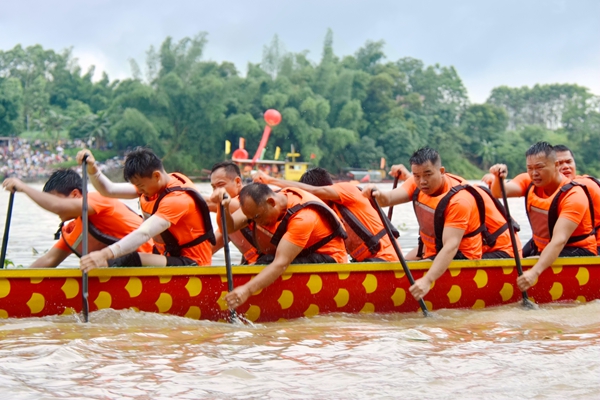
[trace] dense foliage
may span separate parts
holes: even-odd
[[[271,158],[277,145],[285,152],[294,144],[305,159],[336,172],[346,167],[378,168],[382,156],[390,163],[406,163],[413,150],[426,145],[439,149],[447,170],[468,177],[477,177],[493,163],[505,161],[514,172],[524,171],[524,152],[529,145],[538,140],[569,144],[575,153],[581,172],[600,174],[600,123],[599,100],[585,88],[575,85],[537,85],[532,88],[496,87],[485,104],[470,104],[462,81],[454,67],[428,66],[411,57],[388,62],[383,51],[384,41],[368,42],[352,56],[337,57],[332,50],[333,35],[330,30],[326,36],[320,63],[311,62],[305,52],[294,54],[286,51],[276,36],[265,48],[261,64],[249,64],[245,77],[229,62],[219,63],[201,60],[207,40],[205,33],[178,41],[167,38],[158,49],[149,48],[143,75],[140,67],[132,60],[133,78],[111,82],[105,73],[100,81],[92,81],[94,70],[82,71],[68,50],[60,53],[37,46],[0,51],[0,135],[16,136],[28,131],[42,132],[46,140],[56,139],[66,132],[73,139],[93,140],[93,146],[123,151],[137,145],[149,145],[162,156],[168,169],[194,173],[225,158],[225,139],[237,145],[239,137],[244,137],[251,155],[258,145],[264,125],[262,114],[268,107],[280,110],[283,122],[274,128],[264,157]]]

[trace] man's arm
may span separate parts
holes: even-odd
[[[397,188],[387,192],[380,191],[374,184],[369,184],[364,187],[362,191],[362,195],[367,198],[370,199],[372,195],[377,199],[378,203],[381,207],[385,207],[409,202],[411,200],[406,190],[402,187],[397,187]]]
[[[15,190],[24,193],[42,208],[59,216],[61,220],[65,221],[79,217],[82,213],[82,198],[64,198],[56,196],[52,194],[37,190],[27,185],[18,179],[16,178],[8,178],[3,182],[3,186],[7,191]],[[95,210],[90,206],[89,211],[89,215],[95,215]]]
[[[536,264],[531,269],[524,272],[522,276],[518,277],[517,283],[521,291],[525,291],[531,287],[542,272],[553,264],[553,263],[558,257],[560,253],[575,230],[577,228],[578,224],[566,218],[558,218],[557,222],[554,228],[552,238],[549,244],[543,250]]]
[[[314,186],[305,184],[300,182],[290,181],[275,178],[268,175],[261,171],[259,171],[253,178],[254,182],[269,184],[283,188],[289,187],[298,188],[308,192],[318,197],[323,200],[340,200],[338,193],[330,186]]]
[[[77,160],[80,165],[83,163],[83,157],[87,154],[87,170],[90,180],[97,191],[106,197],[128,199],[138,198],[139,194],[136,189],[135,186],[129,183],[114,183],[108,178],[98,169],[95,158],[89,150],[83,149],[77,155]]]
[[[443,247],[436,256],[431,266],[426,275],[416,281],[409,289],[414,298],[418,300],[422,299],[429,291],[433,282],[434,282],[445,272],[457,253],[461,241],[465,231],[461,229],[449,227],[445,227],[443,231],[443,238],[442,236]]]
[[[290,264],[302,250],[303,248],[294,244],[283,238],[277,246],[275,257],[272,263],[267,266],[255,277],[243,286],[239,286],[225,296],[230,309],[234,309],[246,302],[249,297],[254,293],[270,285],[280,276],[281,276]]]
[[[145,221],[135,230],[117,242],[101,250],[92,252],[87,255],[82,257],[80,261],[80,268],[85,271],[89,271],[93,269],[108,266],[107,261],[136,251],[138,247],[145,243],[153,237],[158,235],[170,227],[170,222],[154,215]]]
[[[507,166],[504,164],[496,164],[489,168],[490,174],[486,174],[484,178],[486,178],[485,182],[487,183],[494,197],[499,198],[503,198],[502,193],[500,185],[500,179],[506,179],[508,172]],[[521,197],[523,194],[521,188],[517,184],[510,182],[505,181],[504,185],[507,197]]]
[[[56,267],[70,255],[70,253],[60,249],[53,247],[50,250],[32,263],[29,268],[52,268]]]

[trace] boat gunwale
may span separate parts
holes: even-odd
[[[214,275],[218,276],[226,274],[225,266],[218,266],[200,267],[196,266],[184,267],[168,267],[117,267],[96,269],[89,272],[89,277],[148,276],[209,276]],[[282,275],[301,274],[395,271],[403,272],[401,264],[397,262],[372,262],[368,263],[326,264],[301,264],[289,266]],[[66,278],[81,277],[81,271],[76,268],[11,268],[0,270],[0,279],[5,278]],[[485,260],[455,260],[449,265],[449,270],[455,270],[465,268],[510,268],[516,266],[514,259],[487,259]],[[600,257],[596,256],[588,257],[572,257],[558,258],[551,267],[591,265],[600,265]],[[266,266],[233,266],[233,275],[258,275]],[[411,270],[428,270],[433,261],[409,261],[408,265]],[[522,259],[522,266],[527,267],[534,266],[538,258]]]

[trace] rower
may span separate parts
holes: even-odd
[[[193,183],[185,175],[178,173],[167,174],[160,159],[150,149],[138,147],[126,155],[124,170],[124,177],[127,183],[113,183],[99,170],[91,153],[88,149],[78,152],[77,159],[80,164],[87,154],[87,167],[91,182],[100,193],[108,197],[125,198],[139,198],[141,210],[146,219],[140,227],[114,244],[100,251],[95,251],[82,258],[80,264],[82,270],[89,271],[95,268],[108,266],[108,260],[114,266],[167,266],[210,265],[212,258],[211,244],[215,244],[208,206],[202,196],[197,192]],[[136,247],[154,237],[154,254],[145,254],[136,252]]]
[[[410,290],[412,295],[419,301],[429,292],[431,284],[445,272],[452,259],[481,259],[484,255],[484,242],[487,247],[486,258],[508,258],[513,256],[510,238],[505,217],[501,214],[501,208],[493,202],[492,198],[481,189],[471,186],[461,177],[447,173],[442,165],[439,153],[433,149],[426,147],[416,151],[410,158],[412,174],[403,173],[406,180],[402,186],[389,192],[373,191],[374,185],[368,185],[363,191],[363,195],[367,197],[374,195],[383,207],[412,201],[420,228],[419,247],[410,251],[406,258],[415,260],[434,259],[433,263],[427,275],[417,280]]]
[[[390,261],[395,262],[399,261],[391,242],[386,233],[382,222],[369,200],[362,196],[361,191],[357,186],[348,182],[333,183],[330,175],[324,168],[313,168],[304,173],[298,182],[288,181],[272,177],[260,172],[255,175],[254,181],[269,184],[283,188],[290,187],[299,188],[316,196],[322,200],[333,209],[344,224],[348,237],[345,241],[347,252],[352,256],[353,260],[359,262]]]
[[[530,183],[524,184],[528,178],[521,175],[506,184],[507,195],[516,196],[526,196],[526,209],[533,233],[531,255],[540,255],[536,264],[516,280],[521,291],[525,291],[533,285],[540,274],[551,265],[559,256],[592,256],[598,254],[597,242],[594,233],[594,220],[593,205],[587,187],[562,175],[554,146],[544,142],[537,142],[526,151],[527,172]],[[494,165],[489,171],[495,175],[492,187],[498,186],[499,180],[505,178],[508,171],[505,165]]]
[[[240,207],[238,196],[243,186],[242,181],[241,172],[237,164],[231,161],[223,161],[213,165],[210,176],[211,184],[215,196],[210,198],[211,203],[218,203],[218,192],[215,190],[223,187],[231,199],[229,206],[230,213],[237,211]],[[238,249],[242,254],[241,265],[247,265],[256,263],[259,255],[254,243],[253,232],[250,227],[245,227],[236,232],[228,232],[228,236],[230,240]],[[217,244],[213,247],[213,253],[223,247],[223,240],[220,213],[220,209],[217,207],[217,218],[218,232],[216,232],[216,240]]]
[[[559,167],[559,171],[566,177],[579,183],[586,186],[589,192],[593,206],[596,235],[596,239],[598,246],[598,252],[600,255],[600,180],[594,177],[587,175],[577,175],[577,169],[573,153],[566,145],[555,145],[554,149]],[[509,197],[520,197],[531,183],[531,177],[526,173],[522,173],[504,185]],[[493,194],[498,197],[502,195],[500,190],[499,183],[494,180],[498,170],[508,171],[508,168],[503,164],[496,164],[490,168],[490,173],[486,175],[488,183]],[[532,247],[533,242],[531,240],[524,248],[525,256],[536,255]]]
[[[81,176],[73,170],[67,169],[62,169],[54,172],[45,184],[42,191],[37,190],[27,185],[17,178],[8,178],[3,183],[3,187],[9,191],[15,191],[24,193],[41,207],[59,216],[62,222],[55,236],[57,243],[43,255],[31,264],[30,268],[41,268],[58,267],[72,252],[81,258],[81,238],[83,229],[82,214],[82,189],[83,185]],[[139,227],[143,220],[139,215],[118,200],[107,198],[96,192],[90,192],[87,197],[88,203],[89,229],[88,242],[90,250],[99,250],[116,242]],[[137,251],[145,253],[152,253],[152,240],[139,244]]]
[[[233,309],[244,303],[252,294],[268,286],[283,273],[290,264],[323,263],[347,263],[347,256],[344,245],[346,234],[338,217],[325,203],[312,194],[296,188],[287,188],[275,193],[267,185],[260,183],[252,183],[242,189],[239,196],[241,208],[230,215],[228,206],[231,199],[222,200],[225,207],[228,232],[234,232],[247,226],[250,221],[254,226],[257,249],[265,255],[258,258],[257,264],[266,263],[268,264],[258,275],[244,285],[237,287],[225,297],[229,307]],[[220,188],[221,195],[226,190]]]

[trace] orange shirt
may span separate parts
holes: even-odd
[[[584,235],[592,231],[592,226],[589,205],[589,201],[585,193],[582,188],[576,186],[564,194],[558,204],[558,218],[565,218],[577,224],[577,227],[571,236]],[[584,248],[597,255],[597,245],[595,237],[591,236],[585,240],[576,243],[578,247]],[[537,197],[544,199],[553,198],[559,191],[561,187],[570,182],[568,178],[564,177],[558,189],[549,196],[540,188],[535,187],[532,189]],[[540,252],[546,247],[542,244],[536,242]],[[566,246],[570,246],[568,243]]]
[[[202,235],[206,232],[202,215],[196,207],[194,200],[190,195],[182,191],[175,191],[163,197],[155,214],[158,217],[171,223],[169,230],[177,240],[179,244],[184,244],[193,240]],[[210,241],[206,240],[198,245],[188,248],[181,249],[181,256],[187,257],[196,261],[198,265],[211,265],[212,259],[212,247]],[[167,185],[167,188],[178,187],[188,187],[196,190],[195,185],[184,175],[178,173],[176,174],[169,174],[171,178]],[[151,198],[147,198],[143,195],[140,199],[141,208],[145,215],[151,215],[155,202],[159,195],[157,194]],[[161,236],[154,237],[155,245],[160,253],[163,254],[165,248]]]
[[[451,198],[445,211],[445,220],[444,227],[450,227],[463,230],[467,233],[473,232],[479,228],[480,223],[475,200],[471,194],[462,190]],[[470,237],[463,237],[459,245],[458,250],[466,257],[470,259],[480,259],[482,255],[482,240],[480,234]],[[437,196],[430,196],[420,192],[418,201],[424,204],[433,203],[437,204],[452,187],[448,178],[444,176],[444,187],[441,195]],[[403,183],[402,187],[408,194],[411,198],[417,187],[412,176]],[[424,240],[424,258],[428,258],[437,254],[435,246]]]
[[[143,221],[141,217],[131,210],[122,202],[116,199],[104,197],[99,192],[90,192],[88,195],[88,207],[94,210],[94,214],[89,214],[89,222],[102,232],[117,239],[121,239],[139,227]],[[53,247],[68,252],[72,252],[65,242],[63,236]],[[152,253],[152,240],[137,248],[137,252]],[[67,225],[66,230],[69,231],[69,225],[76,223],[73,221]]]
[[[228,232],[228,236],[231,242],[235,245],[245,258],[247,264],[255,264],[259,257],[258,251],[246,238],[240,230],[235,232]],[[240,208],[239,196],[232,198],[229,205],[230,214],[232,214]],[[221,218],[221,207],[217,206],[216,216],[217,228],[222,233]]]
[[[310,247],[325,237],[331,234],[333,230],[325,220],[314,209],[304,208],[291,216],[288,223],[287,230],[282,238],[297,246],[304,248]],[[333,239],[317,250],[316,253],[328,255],[335,259],[337,263],[346,263],[348,260],[343,239],[338,236]],[[280,193],[286,194],[288,201],[288,209],[302,203],[302,199],[294,192],[283,189]],[[322,200],[307,192],[297,189],[292,189],[301,193],[306,201],[316,201],[324,204]],[[263,227],[271,233],[275,233],[279,223]]]
[[[336,202],[348,208],[369,231],[376,234],[383,230],[384,227],[376,211],[368,200],[362,194],[356,185],[346,182],[335,183],[331,186],[336,192],[341,199]],[[380,239],[380,251],[368,257],[379,258],[388,261],[398,261],[398,257],[387,234]]]

